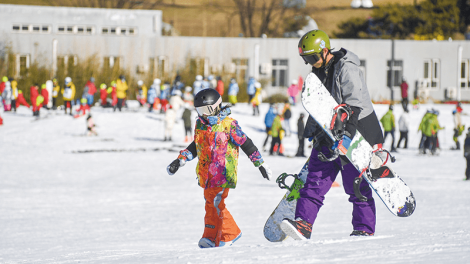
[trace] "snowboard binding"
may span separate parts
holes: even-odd
[[[302,181],[297,174],[291,174],[283,173],[276,178],[276,182],[281,189],[286,189],[290,191],[290,193],[287,198],[287,201],[292,202],[290,201],[297,200],[300,196],[299,191],[303,186],[304,185]],[[287,177],[294,177],[294,182],[289,186],[285,181]]]
[[[344,104],[340,104],[333,109],[334,113],[330,125],[330,129],[336,142],[340,141],[344,134],[348,136],[352,139],[351,135],[346,131],[346,125],[352,113],[352,109],[348,105]],[[329,162],[334,160],[338,158],[340,154],[340,149],[331,147],[330,150],[331,157],[329,158],[323,153],[319,151],[318,157],[320,161],[325,162]],[[335,144],[333,143],[332,147]]]
[[[364,202],[367,201],[367,198],[361,194],[360,188],[363,178],[363,175],[365,175],[364,177],[368,177],[369,180],[374,182],[382,178],[391,178],[395,177],[393,172],[391,171],[389,167],[385,166],[389,159],[393,163],[397,160],[388,150],[380,148],[372,152],[372,156],[368,167],[363,170],[359,176],[354,179],[353,187],[355,195],[359,200]]]

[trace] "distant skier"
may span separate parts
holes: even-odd
[[[107,99],[108,93],[107,89],[107,85],[105,83],[101,83],[100,86],[100,103],[102,107],[106,107],[108,106]]]
[[[95,83],[95,79],[96,78],[92,77],[87,81],[86,85],[86,89],[84,89],[88,92],[85,95],[87,102],[87,103],[90,108],[93,104],[94,100],[94,94],[95,94],[97,90],[94,81]]]
[[[466,170],[465,174],[466,176],[465,180],[470,180],[470,129],[469,127],[464,143],[464,157],[466,158],[466,162],[467,166],[466,165]]]
[[[453,116],[454,124],[454,130],[453,139],[456,145],[456,147],[452,149],[459,150],[460,150],[460,143],[458,137],[462,134],[465,129],[465,125],[462,124],[461,117],[463,115],[468,115],[464,113],[463,114],[463,110],[459,101],[456,106],[456,109],[452,112]]]
[[[282,116],[284,122],[284,126],[283,126],[285,130],[286,136],[290,136],[291,135],[290,120],[291,116],[292,118],[292,113],[289,102],[287,102],[284,104],[284,108],[282,112],[283,113]]]
[[[296,98],[298,93],[299,93],[298,81],[295,79],[293,79],[290,86],[288,88],[288,93],[290,100],[295,107],[296,102]]]
[[[393,113],[393,105],[389,105],[389,109],[385,115],[380,119],[381,124],[382,123],[384,131],[384,139],[385,141],[387,137],[389,133],[390,134],[392,138],[391,148],[390,151],[392,152],[396,152],[395,143],[395,127],[396,129],[395,121],[395,117]]]
[[[44,98],[44,103],[43,101],[42,106],[46,109],[48,109],[48,106],[47,106],[49,102],[49,90],[48,92],[46,84],[42,84],[41,87],[41,94]]]
[[[70,115],[73,115],[72,110],[72,102],[74,99],[76,90],[71,78],[70,77],[66,77],[65,80],[65,85],[64,87],[61,91],[63,97],[64,103],[65,114],[67,114],[67,108],[71,109],[70,110]]]
[[[217,79],[217,84],[216,89],[219,93],[222,96],[224,93],[224,84],[220,76],[218,76]]]
[[[148,112],[152,112],[156,103],[156,101],[158,98],[159,91],[160,87],[160,79],[154,79],[153,83],[150,87],[147,93],[147,102],[149,103],[149,107]]]
[[[271,129],[271,136],[272,138],[271,145],[269,153],[271,155],[276,154],[282,156],[284,155],[283,152],[282,142],[283,134],[285,131],[282,125],[282,119],[281,115],[276,115],[273,121],[273,123]]]
[[[60,86],[56,78],[53,78],[52,82],[53,82],[52,99],[52,109],[55,110],[56,110],[57,106],[57,100],[60,90]]]
[[[184,142],[186,143],[191,141],[193,140],[192,133],[192,115],[191,106],[187,103],[185,103],[184,106],[185,108],[183,112],[182,117],[184,125],[185,134],[185,138]]]
[[[400,146],[401,141],[404,140],[404,149],[407,149],[409,124],[409,110],[406,108],[400,118],[398,123],[399,123],[400,138],[399,139],[396,146],[398,149]]]
[[[96,136],[98,135],[95,128],[96,126],[93,119],[91,114],[88,114],[86,121],[87,121],[87,136]]]
[[[195,96],[195,107],[199,117],[196,122],[195,131],[195,139],[187,148],[181,151],[179,156],[167,168],[168,173],[172,175],[187,162],[197,157],[199,158],[196,170],[199,185],[204,189],[205,207],[206,213],[204,219],[204,232],[198,244],[202,248],[230,246],[241,237],[241,231],[225,206],[225,201],[230,189],[236,188],[237,178],[237,171],[239,148],[241,148],[253,163],[260,171],[263,177],[269,180],[272,174],[271,170],[267,166],[257,148],[242,130],[235,119],[228,117],[231,109],[221,106],[222,99],[219,93],[213,89],[205,89]]]
[[[255,86],[256,80],[252,77],[250,77],[248,81],[247,87],[247,91],[246,91],[249,98],[248,99],[248,103],[251,103],[252,98],[254,97],[256,92],[256,88]]]
[[[237,82],[236,82],[235,78],[232,78],[230,84],[229,83],[228,94],[229,102],[234,106],[236,105],[238,101],[237,100],[237,96],[239,91],[239,87]]]
[[[193,95],[195,95],[200,91],[203,89],[203,83],[202,85],[203,77],[201,75],[197,75],[195,79],[196,79],[193,83]]]
[[[252,104],[253,110],[253,116],[259,116],[260,114],[259,109],[259,105],[260,105],[262,101],[261,92],[261,83],[257,82],[255,82],[255,85],[256,91],[253,97],[250,102]]]
[[[270,104],[269,107],[268,111],[265,116],[264,122],[266,129],[265,128],[266,135],[265,142],[264,140],[263,147],[263,151],[266,151],[265,146],[266,146],[268,141],[271,136],[271,129],[274,119],[275,118],[277,114],[273,104]]]
[[[179,110],[184,104],[184,102],[181,97],[181,91],[177,90],[175,90],[175,94],[174,95],[170,97],[169,103],[169,107],[165,114],[165,130],[164,141],[172,141],[172,130],[176,121],[177,114]]]
[[[30,101],[32,106],[33,116],[37,116],[39,115],[39,111],[37,102],[36,102],[39,95],[39,88],[37,83],[30,87]]]
[[[358,56],[348,50],[342,48],[335,52],[331,52],[329,36],[321,30],[312,30],[302,36],[299,42],[298,50],[305,63],[313,66],[312,71],[325,85],[338,104],[344,104],[351,109],[349,117],[341,120],[339,124],[346,130],[341,140],[336,142],[332,147],[326,134],[310,115],[305,128],[304,137],[313,139],[314,145],[309,159],[307,179],[304,186],[300,191],[300,197],[297,202],[296,210],[294,219],[286,219],[282,221],[281,228],[293,238],[299,240],[310,239],[313,224],[323,203],[325,196],[331,187],[339,171],[341,171],[344,189],[349,196],[349,200],[353,205],[352,219],[353,231],[350,236],[370,236],[375,233],[376,217],[375,204],[371,189],[365,180],[360,185],[361,193],[368,199],[364,203],[355,196],[353,188],[354,179],[360,175],[357,169],[344,157],[344,153],[349,147],[352,138],[354,138],[357,129],[371,146],[383,143],[383,137],[381,128],[370,99],[364,76],[359,68],[360,62]],[[338,148],[341,155],[335,160],[328,162],[321,161],[318,157],[319,152],[330,158],[330,148]]]
[[[3,101],[4,111],[11,111],[12,102],[13,98],[13,93],[10,80],[8,80],[5,82],[5,86],[3,91],[0,95],[2,97]]]
[[[118,102],[117,103],[117,107],[120,112],[121,112],[121,110],[124,105],[124,100],[126,99],[127,95],[128,86],[125,78],[124,75],[120,75],[118,79],[117,81],[116,79],[116,93]],[[116,109],[117,108],[114,108],[114,112]]]

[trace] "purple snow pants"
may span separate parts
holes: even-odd
[[[297,203],[295,216],[296,220],[299,217],[308,222],[313,224],[317,216],[319,210],[322,205],[326,194],[330,189],[341,167],[340,158],[330,162],[322,162],[317,157],[318,151],[312,148],[308,169],[309,171],[305,185],[300,191],[300,197]],[[376,212],[375,203],[372,195],[372,191],[365,180],[362,181],[360,188],[362,194],[369,200],[362,202],[355,196],[353,188],[353,181],[360,174],[352,164],[346,164],[341,172],[345,192],[349,195],[349,200],[353,205],[353,214],[352,223],[354,230],[365,231],[371,233],[375,233],[376,217]],[[328,147],[323,147],[321,151],[327,155],[328,151]]]

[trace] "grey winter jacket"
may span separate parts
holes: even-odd
[[[334,53],[335,59],[333,66],[333,73],[324,78],[326,87],[334,98],[338,104],[346,104],[360,109],[358,119],[357,129],[372,146],[378,143],[383,143],[383,134],[371,101],[363,73],[360,69],[360,61],[357,55],[343,48],[339,51]],[[315,137],[321,130],[313,119],[309,116],[303,137]],[[325,77],[324,69],[313,68],[312,71],[323,81],[321,77]],[[332,76],[334,80],[327,80]]]

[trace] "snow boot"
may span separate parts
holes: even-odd
[[[310,239],[312,228],[312,224],[309,223],[301,219],[294,221],[286,218],[282,221],[281,226],[281,228],[284,232],[287,235],[291,237],[296,240],[305,240]]]
[[[365,231],[355,230],[349,235],[352,236],[373,236],[374,234],[375,233],[370,233]]]
[[[215,242],[214,242],[208,238],[201,238],[198,244],[199,247],[202,248],[211,248],[216,247]],[[223,242],[225,241],[220,241],[218,247],[230,246],[239,239],[242,235],[242,233],[240,233],[236,238],[231,241]]]

